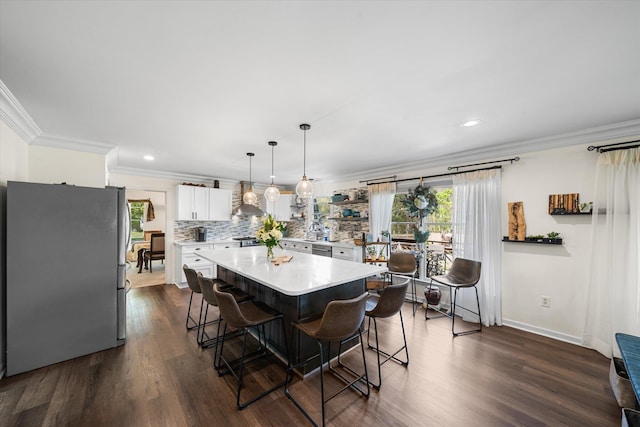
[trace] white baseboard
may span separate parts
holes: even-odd
[[[576,345],[583,347],[590,348],[583,345],[581,338],[578,337],[539,327],[520,322],[507,319],[503,319],[502,324],[506,326],[543,336]]]
[[[177,288],[182,289],[186,288],[189,286],[185,283],[179,283],[173,282],[173,283]]]

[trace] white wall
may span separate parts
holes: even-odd
[[[580,201],[591,201],[593,197],[594,174],[597,155],[586,150],[586,144],[520,155],[521,161],[504,165],[502,172],[502,213],[503,235],[507,235],[507,202],[523,201],[528,234],[546,234],[552,231],[559,232],[564,240],[562,246],[518,243],[503,243],[502,302],[503,324],[579,344],[586,313],[586,301],[583,292],[589,272],[591,216],[552,216],[548,214],[548,194],[580,193]],[[335,190],[361,186],[356,180],[348,182],[318,184],[316,194],[329,195]],[[427,170],[398,171],[398,179],[446,173],[446,167]],[[541,308],[540,299],[543,295],[551,298],[551,308]],[[412,186],[418,185],[418,181],[411,181]]]
[[[28,175],[28,146],[4,121],[0,121],[0,183],[5,186],[7,181],[27,181]]]
[[[503,243],[502,303],[504,323],[575,343],[580,343],[586,312],[586,303],[584,291],[590,270],[590,248],[591,216],[554,216],[548,214],[548,195],[553,194],[580,193],[580,202],[593,200],[595,166],[597,154],[586,151],[586,144],[522,155],[520,162],[504,168],[502,185],[503,189],[503,235],[507,235],[507,202],[523,201],[526,226],[526,234],[546,234],[552,231],[558,231],[563,239],[562,246],[518,243]],[[541,299],[543,295],[551,298],[550,308],[541,308]]]
[[[126,191],[126,195],[127,199],[149,199],[153,205],[154,209],[155,219],[152,221],[145,221],[143,225],[143,230],[157,230],[166,231],[167,227],[166,212],[166,196],[164,191],[156,191],[138,190],[127,188]],[[148,208],[148,205],[145,205],[145,215]]]
[[[102,188],[107,183],[105,178],[106,168],[105,155],[43,146],[29,145],[29,181],[48,184],[65,182],[71,185]]]
[[[174,238],[172,225],[175,220],[176,214],[176,203],[175,186],[181,182],[171,179],[144,176],[128,175],[111,173],[109,179],[108,185],[123,187],[127,188],[127,196],[138,191],[142,194],[152,194],[147,191],[160,192],[164,194],[164,222],[160,227],[159,219],[153,222],[158,224],[158,229],[165,230],[165,283],[172,283],[174,275]],[[155,208],[155,199],[153,199],[154,206]]]

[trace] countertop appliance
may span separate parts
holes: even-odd
[[[207,229],[204,227],[197,227],[194,229],[194,233],[195,241],[198,242],[202,242],[206,241]]]
[[[245,236],[243,237],[233,237],[232,239],[240,242],[240,247],[242,247],[259,246],[260,244],[256,237]]]
[[[10,181],[7,185],[7,244],[6,249],[7,269],[6,312],[6,375],[13,375],[124,344],[126,319],[125,258],[129,237],[129,213],[124,187],[93,188],[59,184],[41,184]]]

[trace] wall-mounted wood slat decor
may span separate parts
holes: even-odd
[[[512,202],[508,203],[509,217],[508,230],[509,234],[508,238],[515,241],[520,240],[524,241],[526,234],[526,224],[524,216],[523,202]]]
[[[571,193],[569,194],[557,194],[549,195],[549,214],[555,214],[578,213],[579,211],[579,193]]]

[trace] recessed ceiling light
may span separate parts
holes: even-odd
[[[148,161],[153,161],[154,159],[155,158],[151,155],[146,155],[145,154],[144,159]]]
[[[480,120],[470,120],[468,121],[463,123],[462,126],[463,127],[472,127],[478,125],[480,122]]]

